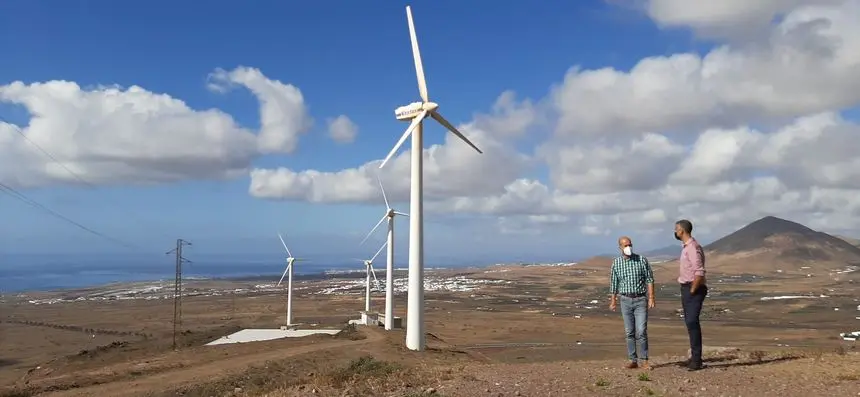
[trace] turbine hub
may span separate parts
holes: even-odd
[[[432,111],[438,108],[439,106],[437,103],[433,102],[426,102],[422,104],[422,109],[428,111]]]

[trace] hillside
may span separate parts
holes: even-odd
[[[837,237],[857,247],[860,247],[860,239],[844,236],[838,235],[834,236]]]
[[[719,265],[725,265],[732,261],[739,262],[733,266],[751,273],[757,273],[771,271],[776,267],[790,269],[800,266],[810,269],[819,270],[831,269],[847,265],[860,264],[860,248],[832,235],[813,230],[801,224],[772,216],[766,216],[706,246],[709,262]]]

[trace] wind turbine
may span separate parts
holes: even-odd
[[[478,152],[483,153],[474,144],[438,113],[438,104],[429,100],[423,68],[410,6],[406,6],[406,10],[421,102],[415,102],[395,109],[396,119],[404,121],[411,120],[410,125],[379,167],[384,167],[411,134],[411,179],[408,294],[406,341],[407,348],[420,351],[425,348],[423,270],[423,152],[423,119],[430,116]]]
[[[292,325],[292,314],[291,310],[292,304],[292,292],[293,266],[296,261],[305,261],[302,259],[293,257],[281,234],[277,233],[279,238],[288,255],[286,259],[287,265],[277,285],[279,287],[283,281],[284,277],[288,275],[288,293],[287,300],[286,323],[287,326]]]
[[[393,294],[394,287],[393,283],[394,263],[394,221],[395,215],[408,216],[408,214],[396,211],[391,208],[380,179],[378,180],[386,207],[385,214],[368,234],[360,244],[363,244],[382,223],[383,221],[388,220],[387,249],[386,276],[385,320],[384,324],[385,330],[392,330],[394,317],[393,310],[393,303],[394,299]]]
[[[387,242],[385,242],[374,255],[370,260],[355,259],[359,261],[363,262],[366,268],[366,292],[365,313],[369,313],[371,304],[371,274],[377,286],[377,290],[379,286],[379,282],[377,278],[374,270],[372,264],[376,257],[381,253],[382,249],[386,246]]]

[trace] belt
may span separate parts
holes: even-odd
[[[619,294],[622,296],[630,298],[638,298],[643,297],[647,294],[643,293],[634,293],[630,294]]]

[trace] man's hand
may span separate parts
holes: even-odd
[[[656,303],[654,298],[652,297],[648,299],[648,308],[651,309],[655,308],[656,307]]]
[[[609,307],[611,311],[616,311],[617,305],[615,300],[611,300],[613,301],[610,301]]]

